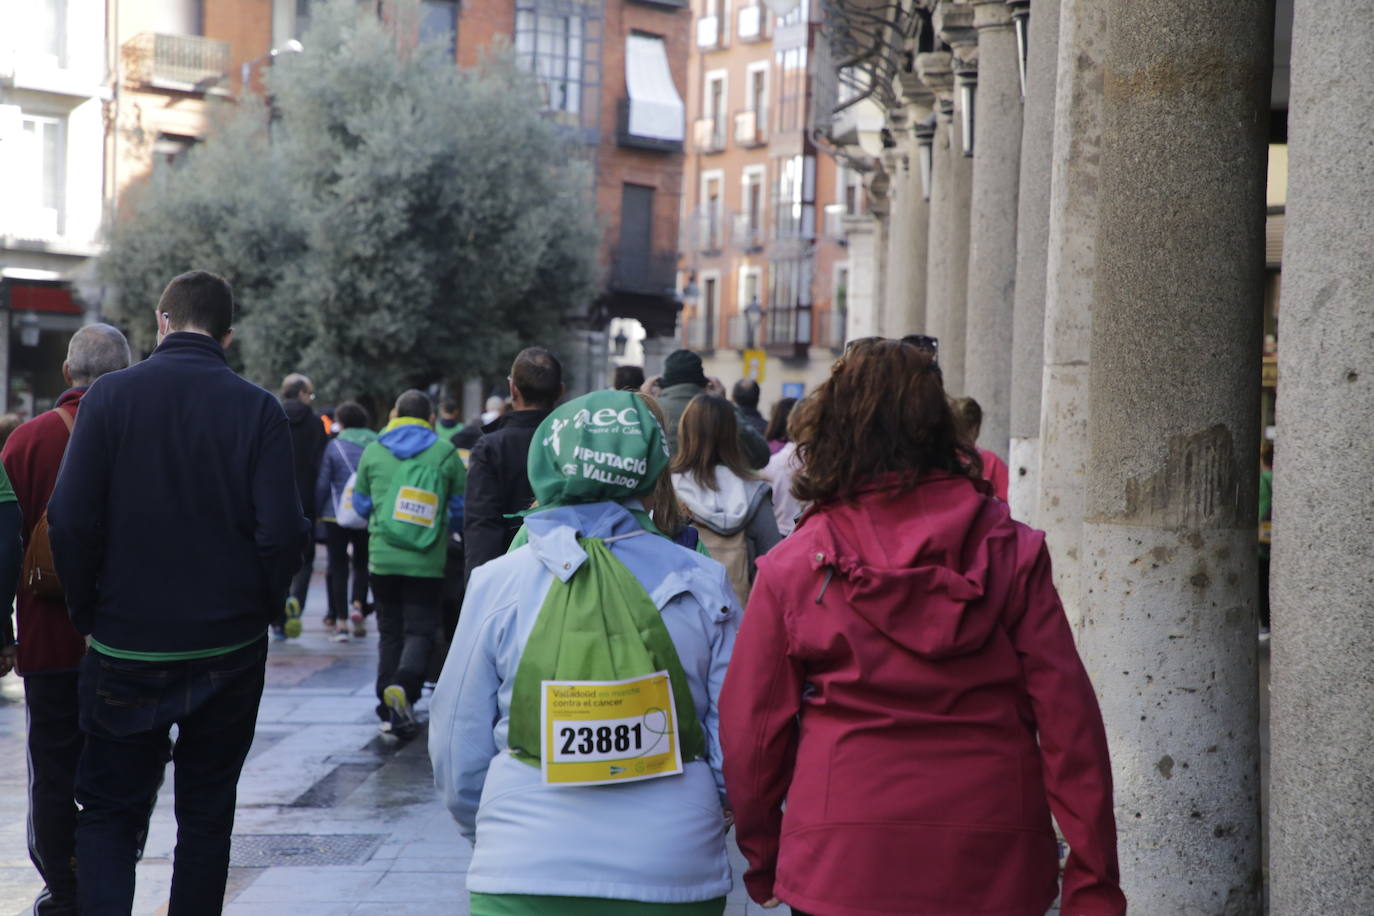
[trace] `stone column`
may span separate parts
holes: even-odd
[[[1010,403],[1010,503],[1013,517],[1036,526],[1036,511],[1039,493],[1039,437],[1044,348],[1044,323],[1056,79],[1060,0],[1033,0],[1028,20],[1029,42],[1018,199],[1016,276],[1014,297]]]
[[[1374,726],[1374,574],[1374,317],[1374,277],[1369,264],[1374,245],[1374,176],[1369,167],[1369,105],[1374,96],[1374,24],[1365,5],[1354,0],[1300,0],[1295,6],[1289,138],[1289,177],[1280,334],[1272,569],[1271,768],[1270,911],[1277,916],[1317,913],[1374,913]]]
[[[1013,320],[1012,315],[1017,259],[1016,234],[1022,122],[1019,63],[1010,10],[1003,0],[972,0],[978,39],[978,79],[975,109],[975,134],[969,252],[965,379],[966,392],[980,402],[984,413],[979,444],[1008,459]]]
[[[951,67],[951,55],[947,52],[929,52],[917,55],[916,67],[922,81],[934,93],[937,116],[935,134],[932,141],[931,195],[927,205],[927,248],[925,272],[925,332],[940,339],[943,345],[950,321],[949,290],[951,266],[953,262],[948,228],[952,222],[951,209],[954,201],[951,157],[957,155],[950,142],[953,79]],[[946,372],[946,387],[950,383]]]
[[[946,390],[952,395],[962,395],[965,390],[965,370],[971,197],[973,180],[973,159],[961,155],[962,143],[958,128],[962,110],[957,89],[952,90],[951,122],[944,133],[949,144],[947,170],[949,200],[945,228],[946,255],[949,259],[944,290],[946,318],[940,334],[940,358]],[[972,8],[963,4],[954,5],[943,3],[935,10],[934,24],[941,38],[953,48],[952,72],[971,74],[976,81],[978,50]]]
[[[1035,524],[1044,530],[1053,561],[1055,581],[1071,625],[1077,633],[1082,617],[1079,580],[1088,441],[1088,382],[1092,305],[1096,267],[1099,161],[1101,152],[1102,66],[1106,43],[1106,16],[1101,0],[1061,0],[1048,241],[1038,499]]]
[[[903,288],[899,299],[897,287],[889,283],[889,334],[893,336],[926,332],[927,261],[929,238],[929,206],[924,196],[920,177],[919,152],[914,132],[914,127],[930,116],[936,98],[915,73],[903,73],[900,79],[903,98],[906,104],[903,135],[898,147],[904,154],[901,189],[892,206],[902,208],[906,237],[899,247],[895,241],[889,256],[890,266],[895,262],[895,271],[890,274]]]
[[[1097,271],[1091,338],[1089,453],[1084,534],[1085,613],[1079,648],[1099,693],[1113,757],[1121,870],[1126,895],[1145,914],[1260,913],[1259,752],[1255,591],[1258,415],[1267,137],[1273,0],[1107,0]]]
[[[875,250],[878,235],[876,219],[870,215],[847,217],[844,222],[848,251],[848,266],[849,274],[846,298],[847,325],[846,341],[877,334],[876,272],[878,265]]]
[[[907,270],[912,214],[909,208],[910,184],[910,168],[906,145],[898,140],[898,145],[884,156],[886,170],[890,177],[887,218],[884,294],[878,322],[879,333],[884,336],[893,336],[900,324],[898,316],[904,309],[910,297],[909,275]],[[887,123],[893,135],[899,137],[908,133],[905,112],[891,112]]]

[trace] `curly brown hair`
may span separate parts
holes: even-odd
[[[882,475],[896,472],[900,489],[910,489],[922,473],[938,469],[981,482],[981,461],[976,450],[964,442],[930,353],[902,341],[871,338],[855,342],[833,366],[830,377],[795,408],[789,426],[801,466],[793,479],[792,494],[803,502],[824,503],[850,499],[865,485]]]

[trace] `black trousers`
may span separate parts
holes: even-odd
[[[80,806],[76,842],[79,903],[82,916],[126,915],[132,909],[140,837],[170,758],[175,764],[175,813],[178,827],[168,916],[197,916],[221,911],[227,876],[238,778],[252,742],[265,675],[266,637],[246,647],[208,659],[164,662],[121,660],[90,651],[83,660],[79,688],[80,724],[86,740],[77,771],[76,796]],[[174,748],[168,736],[173,723],[179,727]]]
[[[435,641],[440,636],[443,579],[387,575],[373,575],[370,582],[377,605],[376,613],[379,635],[379,651],[376,693],[378,698],[377,715],[385,721],[389,711],[381,701],[383,689],[394,684],[401,685],[412,703],[419,699]]]
[[[78,718],[78,671],[31,673],[24,678],[28,734],[27,738],[29,795],[28,836],[30,858],[46,885],[35,901],[33,912],[39,916],[77,913],[77,885],[74,859],[77,816],[75,789],[77,767],[83,744]]]
[[[368,531],[364,529],[350,529],[331,522],[325,522],[326,545],[328,560],[327,575],[328,603],[328,618],[337,622],[348,622],[353,602],[366,607],[368,588]]]

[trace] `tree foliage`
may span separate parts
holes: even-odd
[[[415,42],[404,7],[384,21],[360,13],[354,0],[335,0],[313,14],[303,53],[278,55],[268,77],[273,109],[250,101],[218,114],[215,127],[181,167],[158,169],[115,228],[101,269],[120,294],[116,317],[146,348],[151,308],[167,278],[196,266],[222,273],[234,284],[240,305],[239,336],[246,375],[268,385],[294,369],[311,375],[319,389],[336,397],[363,396],[383,404],[404,387],[490,372],[530,342],[555,345],[561,317],[582,312],[594,289],[596,236],[590,172],[540,112],[535,85],[502,50],[473,70],[459,71],[437,46]]]

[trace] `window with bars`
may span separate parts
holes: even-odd
[[[515,49],[517,60],[522,67],[536,76],[543,90],[545,109],[560,123],[570,126],[594,129],[597,125],[601,56],[601,24],[599,6],[568,0],[517,0],[515,27]]]

